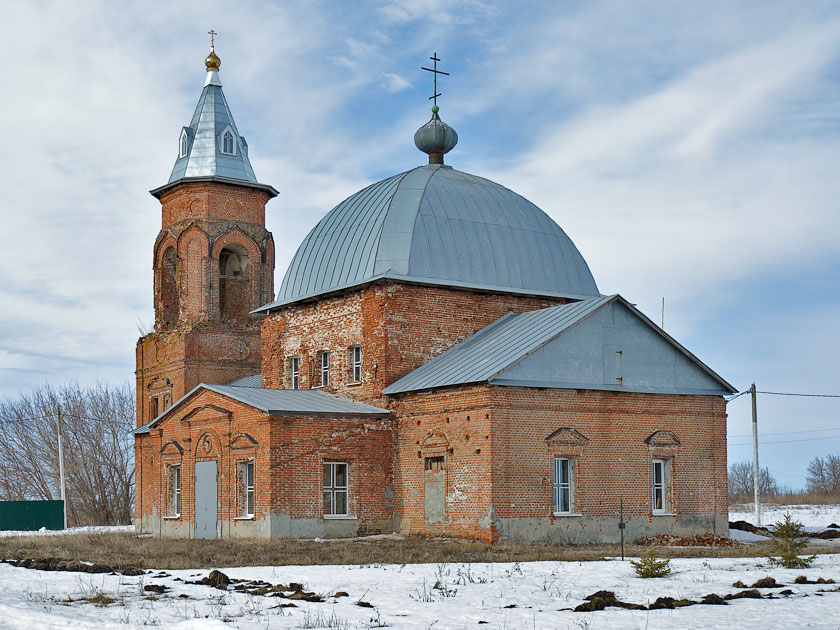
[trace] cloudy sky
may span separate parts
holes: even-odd
[[[276,287],[301,239],[332,206],[369,183],[425,162],[412,143],[413,131],[429,118],[430,75],[420,70],[434,51],[442,58],[441,117],[459,131],[460,143],[446,159],[455,168],[491,178],[536,202],[566,230],[587,260],[603,293],[620,292],[658,322],[665,297],[665,328],[738,388],[840,395],[840,176],[840,6],[835,2],[719,1],[680,3],[637,0],[538,2],[399,0],[388,2],[143,2],[31,0],[3,5],[0,181],[3,241],[0,251],[0,396],[13,396],[44,383],[132,380],[137,332],[153,323],[151,249],[160,224],[160,205],[147,191],[165,183],[176,157],[178,133],[189,121],[203,84],[209,28],[216,29],[223,87],[259,179],[282,192],[268,207],[268,226],[277,241]],[[783,485],[801,486],[811,457],[840,452],[840,399],[760,396],[761,458]],[[730,462],[751,457],[749,396],[729,403]]]

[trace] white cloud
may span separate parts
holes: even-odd
[[[413,87],[411,83],[401,75],[394,73],[383,73],[381,76],[383,88],[390,93],[395,93],[400,92],[408,88]]]

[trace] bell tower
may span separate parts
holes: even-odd
[[[178,155],[167,184],[150,191],[162,204],[162,224],[153,249],[155,329],[140,339],[136,348],[137,410],[138,426],[149,422],[200,382],[220,384],[260,372],[260,317],[249,313],[273,299],[274,249],[272,234],[265,229],[265,205],[279,193],[271,186],[258,183],[248,157],[248,144],[238,131],[223,92],[219,76],[220,60],[213,47],[205,62],[207,72],[204,86],[190,124],[180,131],[177,144]]]

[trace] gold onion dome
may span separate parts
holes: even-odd
[[[215,53],[212,48],[209,54],[205,60],[206,68],[208,71],[213,70],[219,70],[221,62],[219,57]]]

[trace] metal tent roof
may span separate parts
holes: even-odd
[[[381,181],[358,192],[331,210],[313,229],[299,247],[285,275],[276,301],[259,310],[266,310],[322,294],[385,278],[429,284],[540,295],[599,296],[598,288],[585,261],[565,232],[545,213],[523,197],[494,182],[440,165],[425,165]]]

